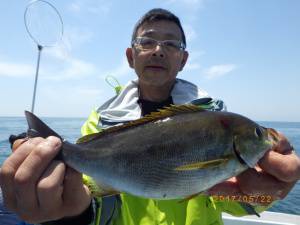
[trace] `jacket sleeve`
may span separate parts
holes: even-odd
[[[54,221],[52,221],[41,223],[41,225],[95,225],[91,222],[94,221],[95,216],[94,215],[94,200],[93,200],[89,207],[82,213],[79,215],[74,217],[64,218]]]

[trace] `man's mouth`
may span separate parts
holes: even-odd
[[[157,71],[165,70],[167,69],[163,66],[159,65],[149,65],[144,68]]]

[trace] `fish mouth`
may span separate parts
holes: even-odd
[[[236,146],[236,144],[234,140],[233,139],[233,144],[232,148],[233,146],[233,151],[235,155],[239,162],[243,165],[245,165],[251,168],[251,166],[241,157],[241,153],[240,152]]]

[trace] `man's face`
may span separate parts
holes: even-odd
[[[167,47],[165,46],[157,45],[152,48],[148,49],[142,49],[135,46],[132,48],[127,49],[126,53],[130,66],[135,69],[136,73],[139,78],[139,82],[149,85],[156,86],[162,86],[168,84],[173,83],[177,75],[178,71],[182,70],[185,64],[188,57],[188,53],[186,51]],[[144,24],[137,30],[137,37],[145,37],[153,39],[160,41],[169,40],[175,40],[182,41],[182,37],[180,28],[173,22],[163,20]]]

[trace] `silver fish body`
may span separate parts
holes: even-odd
[[[90,176],[98,183],[118,191],[148,198],[163,199],[175,199],[187,197],[206,190],[214,185],[238,174],[250,167],[254,167],[257,162],[272,145],[272,138],[267,129],[261,127],[254,122],[240,115],[227,112],[201,111],[178,113],[136,125],[119,129],[105,133],[96,138],[75,145],[64,141],[62,152],[63,159],[67,164],[77,170]]]

